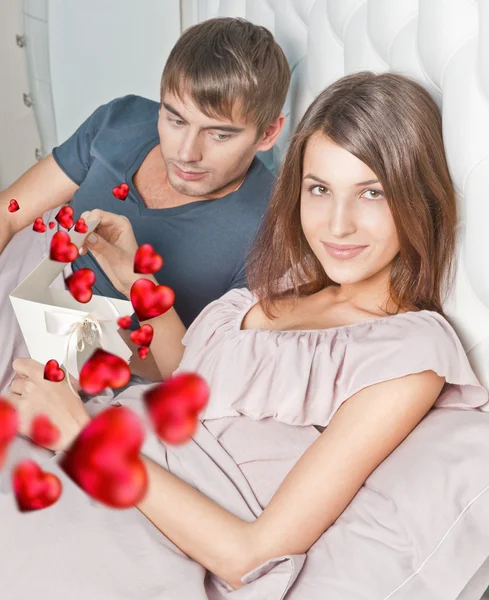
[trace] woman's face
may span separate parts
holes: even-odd
[[[316,132],[308,141],[305,152],[301,193],[301,222],[306,239],[330,279],[345,288],[363,286],[368,282],[388,281],[391,263],[399,251],[399,241],[390,209],[382,187],[373,171],[356,157],[333,142],[322,133]],[[331,255],[324,244],[366,247],[351,257]]]

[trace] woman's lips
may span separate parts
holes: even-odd
[[[368,246],[347,246],[341,250],[341,247],[335,247],[324,242],[321,242],[325,248],[328,253],[333,257],[339,259],[349,259],[354,257],[358,255],[361,251]]]
[[[174,170],[179,177],[183,179],[188,181],[192,180],[196,180],[201,178],[208,173],[206,172],[197,173],[189,172],[185,172],[180,169],[174,164],[172,165],[174,169]]]

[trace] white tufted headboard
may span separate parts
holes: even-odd
[[[442,112],[444,139],[448,163],[457,193],[459,208],[458,266],[455,289],[444,305],[444,310],[460,337],[473,368],[482,384],[489,389],[489,0],[245,0],[183,0],[182,5],[182,28],[215,16],[242,17],[269,28],[284,51],[292,71],[291,85],[284,110],[288,123],[276,144],[274,162],[279,167],[287,146],[289,137],[309,104],[325,87],[344,75],[363,70],[377,72],[394,71],[414,78],[431,93]]]

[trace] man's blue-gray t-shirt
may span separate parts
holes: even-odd
[[[84,211],[97,208],[125,216],[130,220],[138,244],[150,243],[165,260],[162,269],[154,275],[159,283],[170,286],[175,292],[174,308],[187,328],[206,305],[234,288],[248,287],[245,271],[245,259],[258,230],[269,201],[275,177],[256,156],[242,184],[239,189],[220,198],[209,200],[195,200],[181,206],[161,209],[147,208],[134,186],[132,178],[149,152],[159,143],[157,127],[159,103],[138,96],[130,95],[114,100],[98,108],[67,141],[53,149],[53,156],[59,166],[79,187],[71,201],[76,221]],[[126,299],[112,284],[91,254],[87,253],[72,263],[72,269],[89,268],[96,273],[95,294],[116,298]],[[122,201],[113,196],[112,189],[125,181],[131,189],[126,199]]]

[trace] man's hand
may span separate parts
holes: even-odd
[[[94,232],[87,237],[80,251],[82,255],[89,249],[102,269],[109,278],[116,289],[129,298],[131,286],[138,279],[145,277],[156,283],[158,282],[150,275],[134,274],[134,259],[138,246],[130,221],[126,217],[98,209],[84,212],[81,216],[86,221],[101,219]]]
[[[54,451],[64,450],[70,445],[90,420],[90,416],[81,399],[73,394],[67,383],[66,378],[61,382],[54,382],[44,379],[44,366],[37,361],[27,358],[16,358],[13,363],[14,370],[17,374],[11,385],[11,394],[6,399],[16,408],[19,418],[19,433],[30,438],[30,430],[33,419],[39,415],[46,415],[60,431],[60,438],[56,444],[47,448]]]

